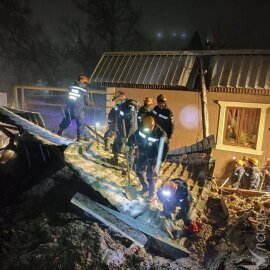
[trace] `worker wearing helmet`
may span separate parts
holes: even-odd
[[[89,97],[87,93],[87,85],[89,81],[89,79],[85,76],[79,76],[77,81],[73,85],[68,88],[68,94],[66,102],[65,115],[62,121],[59,126],[60,127],[58,132],[56,133],[61,136],[62,136],[63,131],[67,128],[68,128],[72,120],[76,120],[77,130],[77,140],[78,142],[81,138],[83,132],[84,126],[84,113],[85,107],[89,105]]]
[[[243,160],[237,159],[233,162],[235,162],[234,167],[234,169],[230,178],[231,184],[233,187],[238,188],[240,187],[241,183],[242,176],[244,175],[245,171],[245,170],[243,166],[244,163]]]
[[[129,146],[137,147],[137,156],[135,160],[134,167],[136,174],[139,179],[142,186],[142,194],[148,192],[148,198],[152,198],[154,194],[155,167],[156,168],[159,146],[161,138],[163,137],[166,145],[167,136],[165,132],[156,124],[153,115],[145,115],[142,120],[139,130],[132,136],[128,142]],[[165,160],[164,159],[164,154],[163,157],[161,161]]]
[[[193,200],[192,196],[189,191],[188,186],[186,182],[180,178],[176,178],[167,181],[161,186],[157,192],[158,199],[162,203],[163,207],[163,212],[162,210],[161,215],[166,217],[167,219],[176,221],[182,219],[187,229],[193,232],[198,232],[198,226],[195,222],[190,219],[190,211]]]
[[[116,136],[117,128],[117,122],[119,107],[116,103],[116,105],[112,107],[108,115],[107,122],[108,120],[108,130],[105,132],[104,137],[105,146],[105,150],[108,151],[110,150],[110,142],[112,138]]]
[[[150,113],[153,109],[152,104],[153,106],[153,99],[150,97],[146,97],[144,100],[143,106],[140,107],[138,113],[138,117],[139,125],[141,121],[143,116]]]
[[[132,99],[128,99],[123,91],[117,91],[112,99],[117,105],[118,110],[117,111],[115,120],[117,124],[116,137],[114,141],[112,146],[112,150],[114,155],[113,160],[114,165],[118,165],[118,156],[121,151],[123,147],[127,142],[130,137],[135,133],[138,128],[137,117],[137,113],[139,105],[136,101]],[[130,151],[129,155],[131,160],[132,154]],[[133,162],[130,160],[131,164]],[[132,168],[132,164],[131,165]]]
[[[172,136],[172,135],[174,128],[174,117],[172,112],[167,106],[167,99],[165,95],[161,94],[158,96],[157,97],[157,104],[154,108],[152,112],[155,118],[156,123],[166,132],[168,138],[167,149],[165,150],[166,152],[167,153],[169,149],[169,142]]]
[[[257,167],[258,165],[258,160],[255,158],[249,157],[248,160],[248,167],[247,167],[243,176],[241,180],[241,188],[245,189],[249,189],[258,190],[261,178],[261,174],[259,168]]]

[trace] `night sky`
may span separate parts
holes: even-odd
[[[143,30],[148,38],[154,41],[170,37],[178,38],[184,43],[189,40],[196,30],[198,30],[202,39],[205,40],[208,32],[212,32],[214,37],[223,48],[270,48],[270,0],[264,0],[198,0],[132,0],[133,5],[142,7],[142,21]],[[73,5],[72,0],[55,0],[51,1],[35,0],[33,4],[35,17],[47,24],[47,28],[53,35],[56,39],[60,38],[56,32],[59,18],[66,16],[70,18],[75,17],[80,15]]]

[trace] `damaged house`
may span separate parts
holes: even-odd
[[[236,269],[239,265],[244,268],[258,262],[252,257],[251,250],[256,252],[256,227],[264,223],[265,242],[263,251],[269,250],[269,193],[248,191],[235,193],[218,187],[212,179],[211,152],[216,160],[216,175],[223,173],[226,163],[234,156],[250,155],[260,157],[262,162],[268,155],[269,149],[267,143],[269,115],[267,100],[269,96],[268,53],[258,52],[230,52],[126,53],[104,54],[91,79],[92,84],[99,83],[106,87],[106,110],[113,106],[111,99],[116,90],[124,88],[127,96],[140,101],[147,96],[155,97],[161,93],[165,94],[175,117],[175,130],[171,147],[177,151],[184,148],[185,154],[169,155],[156,180],[156,189],[169,179],[181,176],[188,183],[193,199],[191,217],[199,223],[198,235],[185,234],[184,222],[176,223],[179,234],[176,238],[166,226],[166,220],[160,216],[161,206],[156,197],[149,203],[139,192],[136,199],[129,199],[127,188],[141,189],[134,172],[130,172],[130,182],[125,171],[126,161],[124,155],[120,156],[120,168],[110,163],[112,153],[104,151],[103,137],[88,126],[91,139],[81,143],[56,135],[42,118],[41,106],[54,106],[59,109],[47,110],[54,120],[63,105],[50,102],[59,99],[43,89],[46,99],[33,103],[40,91],[25,97],[22,88],[19,97],[22,106],[16,109],[0,107],[1,128],[11,140],[4,153],[10,152],[14,155],[3,160],[1,205],[9,205],[2,208],[0,223],[4,229],[0,235],[2,245],[0,255],[0,269],[17,269],[44,266],[48,269],[60,268],[67,269],[168,269],[210,269]],[[39,113],[25,110],[31,106],[39,106]],[[187,164],[183,156],[189,156],[192,163]],[[212,139],[211,133],[218,139],[216,144]],[[252,74],[256,74],[256,79],[250,79]],[[51,89],[57,92],[65,91],[61,89]],[[104,224],[110,229],[102,230]],[[201,175],[204,183],[200,185]],[[242,136],[244,130],[248,135]],[[263,266],[269,263],[265,260]],[[264,258],[269,255],[263,253]]]
[[[217,51],[213,50],[208,51],[147,52],[126,52],[104,53],[91,77],[91,83],[106,86],[106,113],[114,105],[111,99],[116,90],[125,89],[126,96],[137,100],[142,103],[143,99],[148,96],[155,98],[161,93],[165,94],[168,100],[168,106],[173,111],[175,120],[175,128],[171,143],[171,149],[193,144],[193,143],[202,139],[204,130],[209,134],[214,134],[216,141],[216,146],[212,157],[216,159],[215,174],[216,178],[224,178],[228,176],[227,168],[234,157],[241,159],[244,155],[258,158],[260,167],[270,155],[270,147],[268,142],[270,138],[269,128],[270,124],[270,50],[225,50]],[[202,89],[206,90],[206,99],[201,98]]]

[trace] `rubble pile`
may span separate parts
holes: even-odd
[[[209,216],[204,222],[211,224],[214,229],[211,239],[206,245],[208,250],[205,255],[204,265],[209,269],[253,269],[258,261],[255,254],[261,255],[261,257],[266,258],[265,267],[269,264],[270,236],[270,194],[266,193],[257,197],[251,197],[247,192],[247,197],[235,193],[230,195],[220,191],[215,187],[208,201],[216,201],[216,210],[219,210],[219,213],[215,212],[215,207],[211,207],[213,212],[210,219]],[[209,214],[209,209],[206,208],[205,214]],[[217,204],[218,200],[220,204],[218,208]],[[225,220],[222,222],[222,215]]]
[[[87,186],[68,168],[66,167],[50,177],[44,179],[20,196],[15,204],[7,206],[0,210],[0,225],[1,229],[0,236],[1,247],[0,252],[0,269],[105,269],[199,269],[199,265],[190,258],[185,258],[175,261],[164,258],[160,256],[161,254],[148,253],[145,249],[134,244],[119,234],[107,228],[70,204],[70,200],[74,193],[75,189],[89,196],[92,196],[87,190]]]
[[[256,252],[256,247],[258,232],[262,234],[260,239],[266,250],[270,250],[270,229],[269,225],[270,211],[270,196],[266,194],[259,197],[245,197],[238,194],[230,194],[223,192],[212,183],[209,196],[202,196],[201,200],[206,200],[204,207],[197,217],[200,224],[200,233],[181,238],[181,242],[190,252],[190,256],[173,261],[154,251],[149,245],[143,248],[136,245],[119,234],[99,223],[71,204],[70,200],[75,192],[80,192],[91,198],[94,195],[87,185],[74,173],[67,166],[59,171],[48,178],[36,179],[34,183],[30,188],[11,200],[11,204],[5,204],[0,210],[0,269],[10,270],[15,269],[141,269],[237,269],[241,266],[243,270],[246,264],[254,265],[253,256],[250,250]]]

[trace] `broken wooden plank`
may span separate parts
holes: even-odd
[[[143,223],[142,220],[138,221],[134,218],[120,213],[112,209],[108,208],[93,201],[80,193],[76,193],[72,198],[71,202],[96,218],[102,222],[115,230],[124,236],[136,243],[142,246],[146,245],[147,239],[145,235],[148,235],[151,247],[165,254],[170,258],[175,259],[188,256],[189,252],[185,247],[178,245],[166,235],[161,231],[147,223]]]
[[[254,190],[239,189],[227,188],[222,188],[224,189],[221,189],[229,194],[235,194],[239,196],[246,197],[259,197],[265,194],[269,194],[269,192],[266,192]]]
[[[72,197],[71,202],[72,203],[88,213],[102,222],[111,228],[115,231],[118,232],[125,237],[129,239],[133,242],[141,246],[143,246],[146,244],[147,240],[146,236],[142,233],[135,229],[131,226],[125,222],[116,217],[116,216],[105,210],[106,208],[103,207],[99,204],[93,201],[84,195],[79,193],[77,193]]]
[[[155,225],[155,220],[151,216],[142,218],[138,217],[139,218],[133,218],[126,215],[120,213],[112,209],[107,208],[104,206],[100,206],[105,209],[109,212],[114,215],[119,219],[126,223],[132,227],[136,230],[138,230],[147,235],[151,244],[151,247],[165,254],[171,258],[176,259],[187,256],[189,255],[189,251],[183,246],[177,244]],[[151,211],[148,212],[151,213]]]

